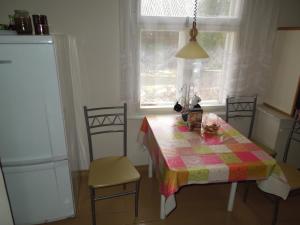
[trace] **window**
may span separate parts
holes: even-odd
[[[176,100],[180,95],[180,90],[182,86],[182,74],[189,74],[193,75],[193,93],[198,94],[202,99],[202,105],[217,105],[221,103],[226,94],[224,90],[224,83],[227,72],[226,63],[230,54],[230,50],[235,40],[235,33],[238,28],[239,4],[239,0],[198,0],[197,21],[199,30],[198,39],[199,43],[209,54],[209,59],[203,61],[195,60],[180,60],[174,57],[179,48],[187,42],[188,35],[188,31],[191,27],[191,23],[194,9],[194,0],[141,0],[140,9],[140,21],[139,25],[140,43],[140,50],[139,55],[140,63],[139,67],[140,77],[140,107],[165,107],[172,106]]]

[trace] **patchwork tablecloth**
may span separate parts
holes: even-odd
[[[284,177],[273,158],[245,137],[223,120],[215,116],[220,127],[217,134],[210,134],[195,132],[190,132],[186,123],[182,120],[180,116],[166,115],[150,116],[145,117],[142,123],[139,135],[139,142],[146,146],[150,154],[155,166],[157,176],[160,182],[160,192],[167,198],[175,193],[181,186],[191,184],[198,184],[224,182],[230,182],[250,180],[265,180],[262,186],[266,187],[263,191],[272,192],[272,187],[274,180],[279,181],[287,188],[286,181]],[[285,199],[289,190],[280,188],[279,195]],[[205,114],[203,119],[207,122],[210,118]]]

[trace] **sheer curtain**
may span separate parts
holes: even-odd
[[[226,84],[226,93],[229,95],[251,95],[256,94],[261,97],[258,99],[262,100],[271,74],[272,54],[276,36],[277,24],[279,12],[279,0],[245,0],[244,2],[242,18],[239,31],[237,35],[237,41],[230,55],[228,65],[228,78]]]
[[[120,76],[121,86],[120,84],[121,92],[121,100],[125,101],[131,104],[135,104],[139,99],[139,77],[138,73],[139,61],[139,43],[138,20],[138,14],[137,16],[138,8],[138,0],[119,0],[119,12],[120,34]]]
[[[71,75],[73,90],[73,95],[75,114],[76,131],[78,148],[80,167],[80,169],[88,169],[89,165],[89,153],[88,149],[87,136],[85,124],[85,120],[82,107],[83,107],[84,99],[85,98],[82,85],[84,84],[82,79],[80,75],[81,73],[79,63],[79,58],[76,40],[73,36],[69,36],[69,55],[70,59]]]
[[[217,49],[223,58],[223,70],[222,79],[215,79],[214,82],[219,83],[218,102],[223,104],[227,95],[248,95],[257,94],[262,97],[266,88],[270,78],[272,51],[276,35],[277,22],[279,11],[279,0],[240,0],[239,8],[241,6],[240,14],[233,18],[211,19],[207,18],[204,20],[200,17],[197,22],[199,29],[199,36],[203,35],[203,31],[207,32],[224,31],[233,38],[226,38],[225,47]],[[121,99],[135,104],[140,102],[140,96],[144,96],[140,92],[141,78],[139,69],[140,57],[140,29],[152,29],[156,31],[162,30],[167,31],[181,30],[179,37],[179,43],[187,41],[187,31],[191,28],[190,22],[183,16],[174,17],[166,22],[167,17],[139,17],[140,13],[139,9],[140,1],[136,0],[120,0],[120,46],[121,50],[120,54],[121,76]],[[176,50],[165,51],[161,41],[160,45],[153,47],[153,51],[157,51],[162,58],[168,58],[165,63],[160,59],[157,60],[157,64],[171,64],[170,60],[177,60],[176,93],[180,95],[180,89],[183,83],[187,82],[186,75],[190,74],[192,83],[196,92],[197,86],[201,88],[200,93],[205,93],[210,89],[205,89],[205,85],[211,85],[211,83],[206,84],[200,75],[204,73],[205,62],[185,60],[179,60],[174,58]],[[212,59],[219,60],[216,54],[208,52]],[[172,91],[168,88],[168,92],[172,93],[170,100],[177,101]],[[152,93],[155,95],[161,90],[157,89]],[[190,9],[182,8],[182,10],[190,11]],[[168,98],[167,94],[163,94],[164,98]]]

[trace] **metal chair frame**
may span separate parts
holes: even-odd
[[[250,125],[247,137],[251,139],[254,123],[256,110],[257,96],[228,96],[226,99],[226,122],[227,122],[232,118],[251,118]],[[252,101],[248,99],[250,98],[254,99]],[[249,100],[241,100],[243,99],[247,99]]]
[[[285,149],[284,153],[283,162],[286,163],[287,161],[288,155],[290,148],[292,142],[296,142],[300,143],[300,110],[295,111],[295,115],[292,127],[289,134]],[[280,202],[281,198],[277,196],[269,194],[268,193],[269,197],[270,195],[272,196],[275,203],[274,206],[274,210],[273,214],[272,225],[275,225],[277,222],[279,207]],[[294,189],[296,190],[292,190],[289,194],[288,197],[292,197],[300,194],[300,189]]]
[[[283,162],[287,162],[288,155],[290,147],[292,141],[296,142],[300,142],[300,118],[299,113],[300,115],[300,110],[297,110],[295,113],[295,115],[292,127],[288,137],[288,140],[286,144],[283,160]]]
[[[127,105],[125,102],[123,106],[106,107],[96,108],[87,108],[87,106],[84,106],[84,111],[86,127],[87,131],[90,161],[91,163],[94,159],[93,154],[93,149],[92,136],[107,133],[123,133],[123,156],[127,157]],[[92,219],[93,225],[96,225],[95,202],[99,200],[102,200],[129,195],[135,195],[135,217],[139,216],[138,215],[138,201],[140,180],[135,182],[135,190],[133,191],[123,192],[115,194],[102,196],[95,196],[95,190],[96,188],[90,187],[91,202],[92,214]],[[123,112],[113,113],[108,113],[100,114],[105,110],[120,110]],[[97,131],[96,128],[104,128],[100,131]],[[126,189],[126,184],[123,184],[123,189]],[[91,116],[90,113],[94,113]],[[117,129],[116,127],[121,127]]]
[[[256,113],[257,96],[253,96],[228,96],[226,99],[226,122],[227,122],[232,118],[251,118],[250,124],[247,136],[250,140],[252,135],[254,124]],[[243,198],[243,201],[246,203],[250,188],[250,183],[253,181],[246,181],[246,186]],[[275,202],[279,201],[278,200],[275,196]],[[278,211],[278,208],[274,209]],[[243,99],[247,99],[248,100],[243,100]]]

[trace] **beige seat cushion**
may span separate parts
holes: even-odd
[[[276,152],[270,148],[258,142],[259,141],[252,140],[255,144],[261,148],[267,153],[274,158],[276,157],[277,153],[278,152]]]
[[[123,184],[136,181],[140,179],[140,175],[132,164],[127,157],[107,157],[98,159],[91,162],[89,172],[88,186],[95,188],[102,187],[106,187],[116,185]]]
[[[285,163],[278,163],[278,164],[282,170],[284,174],[287,179],[289,186],[290,184],[291,190],[300,189],[300,171],[298,171],[296,167],[289,165]]]

